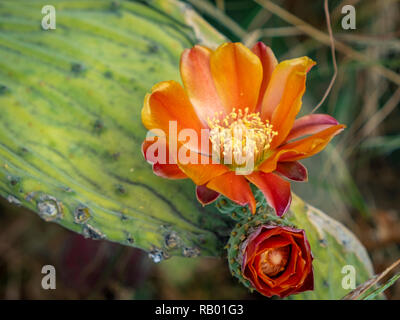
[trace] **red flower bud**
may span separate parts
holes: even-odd
[[[309,290],[313,290],[314,286],[314,281],[312,263],[313,258],[309,244],[306,238],[305,231],[289,227],[284,226],[262,225],[253,231],[243,243],[241,247],[241,251],[243,255],[241,270],[244,278],[250,281],[252,287],[262,294],[268,297],[276,295],[282,298],[292,294],[298,293]]]

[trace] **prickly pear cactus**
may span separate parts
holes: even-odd
[[[49,2],[40,0],[1,0],[0,5],[0,194],[14,204],[29,208],[46,221],[54,222],[90,238],[107,240],[145,249],[156,262],[174,255],[193,256],[224,256],[224,249],[236,220],[247,219],[248,211],[220,201],[217,208],[213,205],[202,208],[195,199],[194,185],[189,181],[170,181],[155,176],[141,154],[140,147],[146,132],[141,123],[140,114],[144,96],[156,82],[167,79],[179,81],[179,58],[183,49],[199,43],[214,47],[226,40],[206,23],[191,9],[182,3],[171,0],[140,1],[92,0],[52,0],[56,13],[56,29],[44,31],[41,27],[42,9]],[[357,283],[364,281],[372,274],[371,264],[364,249],[355,237],[342,226],[319,211],[303,203],[299,198],[295,197],[287,217],[291,223],[306,230],[315,259],[316,291],[294,297],[311,298],[340,298],[348,292],[341,288],[341,267],[351,263],[357,270]],[[264,210],[266,204],[260,199],[257,210]]]
[[[174,1],[113,1],[109,0],[51,1],[56,10],[56,30],[41,29],[42,9],[49,1],[21,0],[0,1],[0,194],[11,202],[31,209],[46,221],[51,221],[91,238],[115,241],[148,250],[156,262],[171,255],[195,256],[200,255],[219,255],[224,244],[219,238],[226,232],[227,224],[201,208],[194,196],[194,186],[189,182],[169,182],[155,176],[149,168],[140,151],[145,132],[140,119],[140,113],[145,93],[160,79],[179,79],[179,60],[181,52],[199,41],[214,46],[224,40],[193,11],[182,4]]]

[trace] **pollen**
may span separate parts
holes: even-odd
[[[216,155],[221,163],[232,166],[234,168],[245,166],[250,159],[256,164],[263,160],[270,147],[273,137],[277,135],[268,120],[261,120],[259,113],[249,113],[248,107],[243,110],[234,108],[231,113],[222,118],[222,112],[216,113],[212,119],[208,118],[208,124],[210,128],[210,140],[212,144],[212,150],[214,155]]]

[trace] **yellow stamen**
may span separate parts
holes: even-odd
[[[258,112],[256,113],[249,113],[249,109],[245,107],[244,112],[240,109],[233,108],[231,113],[221,119],[221,112],[217,112],[213,118],[208,120],[208,124],[211,130],[210,137],[214,154],[218,155],[220,161],[225,164],[230,165],[234,168],[244,166],[247,159],[252,159],[256,165],[264,159],[273,138],[278,133],[272,130],[272,126],[268,120],[262,121]]]

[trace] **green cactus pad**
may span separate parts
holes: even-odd
[[[144,97],[154,84],[160,81],[172,79],[179,81],[179,61],[182,51],[198,42],[214,47],[225,40],[192,10],[182,3],[174,1],[132,1],[92,0],[68,1],[56,0],[49,2],[56,8],[56,30],[41,29],[42,9],[49,1],[29,0],[4,0],[0,5],[0,194],[11,202],[31,209],[46,221],[56,222],[87,237],[114,241],[148,250],[155,261],[174,255],[189,256],[203,255],[212,256],[220,255],[223,247],[221,239],[229,233],[229,224],[223,219],[216,219],[209,209],[205,209],[196,201],[194,184],[189,181],[171,181],[155,176],[141,153],[141,144],[146,134],[140,115]]]

